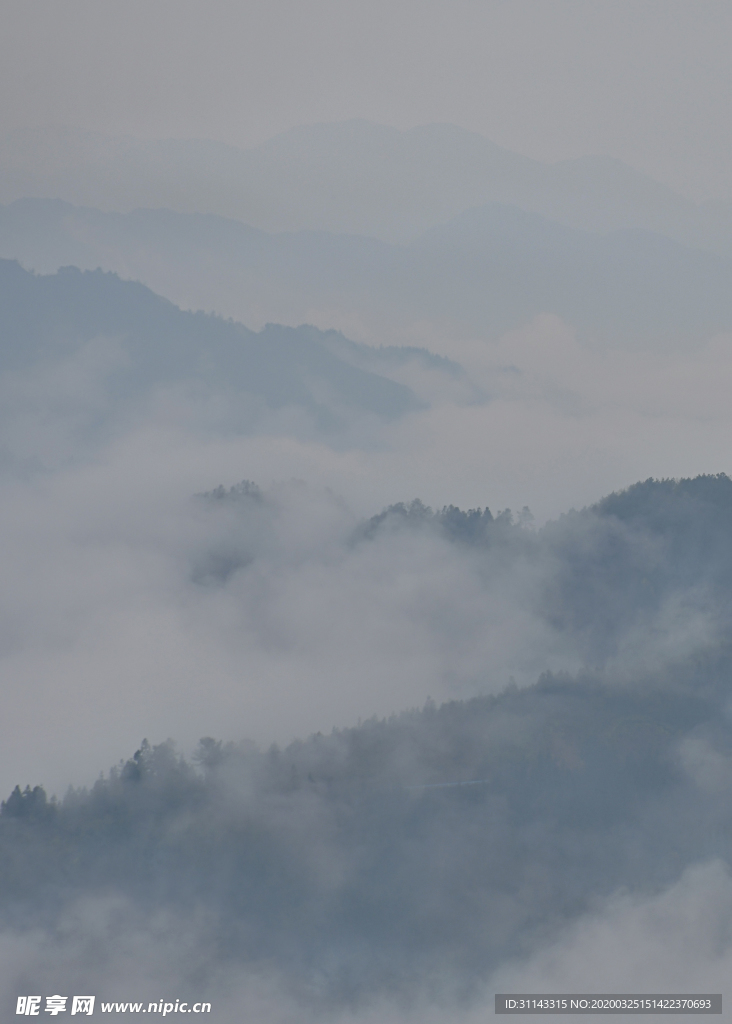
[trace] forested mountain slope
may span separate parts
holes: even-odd
[[[367,551],[388,535],[396,546],[425,531],[485,561],[485,570],[525,575],[527,565],[544,564],[550,586],[534,595],[536,611],[600,663],[572,674],[545,672],[532,686],[411,710],[268,749],[204,738],[192,759],[179,757],[170,743],[142,747],[90,788],[51,801],[40,787],[16,788],[3,803],[0,818],[0,919],[6,929],[56,931],[82,905],[113,906],[116,923],[105,948],[114,951],[141,925],[188,936],[181,947],[170,940],[168,969],[183,995],[213,991],[238,972],[274,972],[299,999],[314,1007],[357,1006],[390,994],[409,1001],[425,991],[442,999],[467,1000],[506,959],[528,955],[619,889],[649,897],[676,881],[688,866],[716,858],[728,863],[732,830],[729,794],[732,783],[732,649],[728,606],[732,585],[732,481],[721,475],[680,481],[647,481],[537,530],[509,515],[450,507],[434,513],[419,502],[392,507],[354,530],[348,544]],[[669,600],[713,615],[717,632],[683,652],[662,637],[654,656],[630,669],[607,656],[639,618],[654,627],[652,617]],[[232,513],[232,538],[270,520],[267,495],[249,484],[199,497],[211,518]],[[256,554],[199,585],[227,587],[236,576],[258,572]],[[98,965],[80,969],[80,977],[93,977]]]
[[[61,804],[47,803],[41,790],[15,790],[5,801],[0,819],[4,925],[49,926],[80,897],[123,896],[142,909],[207,920],[194,955],[195,974],[210,983],[208,960],[251,967],[268,964],[284,970],[298,988],[317,976],[325,1000],[363,1000],[390,989],[416,990],[449,977],[457,988],[476,986],[506,958],[528,950],[620,886],[651,894],[674,881],[685,867],[703,858],[728,856],[732,817],[721,792],[730,777],[730,726],[719,714],[730,694],[730,651],[677,668],[673,678],[648,678],[625,688],[595,679],[544,678],[530,690],[427,708],[264,752],[204,740],[193,764],[181,760],[169,746],[143,747],[87,793],[70,793]]]
[[[294,329],[271,324],[257,334],[242,325],[208,314],[184,312],[142,285],[119,279],[115,274],[64,267],[55,275],[40,276],[27,272],[16,261],[0,260],[0,372],[21,373],[43,363],[61,365],[99,347],[98,368],[111,403],[136,403],[156,388],[184,384],[243,401],[248,396],[271,408],[302,407],[314,414],[323,425],[336,426],[344,410],[356,410],[384,417],[397,417],[418,404],[407,387],[351,364],[336,355],[319,330],[307,327]]]

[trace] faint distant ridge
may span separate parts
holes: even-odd
[[[101,267],[148,284],[155,291],[188,308],[222,309],[244,323],[318,323],[322,327],[363,325],[372,337],[393,337],[394,330],[419,339],[427,322],[441,331],[445,325],[489,337],[522,326],[544,312],[556,315],[589,337],[621,344],[699,344],[717,332],[732,329],[732,260],[641,229],[601,233],[574,228],[513,205],[491,203],[466,210],[406,244],[323,231],[271,232],[209,214],[183,213],[167,209],[139,209],[125,215],[70,205],[60,200],[24,199],[0,208],[0,255],[47,273],[69,264],[90,269]],[[377,371],[384,359],[428,359],[422,352],[360,346],[329,332],[323,336],[336,356]],[[431,355],[429,367],[455,374],[459,368]]]
[[[609,157],[595,156],[549,164],[506,150],[480,135],[449,124],[428,124],[403,131],[361,119],[293,128],[247,151],[208,140],[139,141],[64,130],[17,132],[0,140],[0,202],[26,197],[61,198],[76,204],[126,212],[140,206],[219,214],[270,231],[310,229],[359,234],[403,242],[471,207],[493,202],[508,203],[579,229],[598,231],[645,229],[719,252],[732,252],[732,210],[728,204],[694,204],[651,178]]]

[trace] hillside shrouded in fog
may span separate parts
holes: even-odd
[[[5,0],[0,46],[0,1008],[17,1020],[20,996],[94,994],[99,1013],[141,1019],[102,1003],[211,1002],[213,1024],[485,1024],[496,992],[723,993],[732,972],[732,224],[729,145],[732,6],[674,0],[374,2],[99,0]]]
[[[399,416],[417,404],[406,388],[343,362],[328,349],[314,329],[293,330],[272,325],[257,335],[238,324],[202,314],[184,313],[145,288],[99,272],[83,273],[70,266],[53,276],[39,277],[24,272],[16,262],[2,261],[0,268],[3,337],[2,370],[6,375],[26,371],[41,363],[53,365],[76,356],[97,342],[97,358],[107,376],[106,406],[111,412],[121,401],[133,406],[155,388],[193,381],[199,392],[246,394],[274,409],[301,405],[328,424],[328,410],[317,400],[319,394],[330,397],[331,403],[387,416]]]
[[[657,902],[656,913],[701,914],[714,888],[718,918],[699,925],[722,967],[729,955],[729,859],[732,732],[729,721],[732,480],[722,475],[675,482],[650,480],[535,530],[528,519],[448,507],[437,513],[416,501],[353,524],[336,544],[322,536],[318,573],[361,561],[388,577],[379,600],[437,561],[452,561],[474,588],[465,604],[422,578],[412,609],[454,646],[445,669],[466,672],[466,647],[472,647],[478,688],[495,694],[434,704],[274,747],[203,739],[190,759],[179,756],[170,742],[143,746],[95,784],[50,801],[40,786],[13,789],[0,813],[5,987],[78,985],[122,1000],[132,984],[141,999],[154,999],[162,984],[190,997],[215,994],[222,1008],[238,1006],[264,985],[272,1013],[370,1012],[381,1004],[415,1008],[427,999],[451,1014],[470,1015],[495,977],[538,973],[546,950],[556,943],[555,972],[561,972],[561,950],[578,927],[613,934],[621,919]],[[291,535],[300,531],[295,494],[268,493],[249,483],[196,497],[203,542],[189,570],[193,586],[211,596],[227,592],[254,617],[264,617],[275,574],[294,573]],[[496,655],[479,638],[523,618],[515,639],[501,637],[505,664],[518,666],[529,642],[538,683],[495,681]],[[592,979],[628,978],[627,965],[606,961]],[[563,659],[572,671],[539,672],[550,657]],[[617,891],[633,893],[634,905],[614,902]],[[658,963],[648,977],[668,984]],[[664,941],[651,927],[643,942]],[[152,961],[138,951],[154,942]],[[247,735],[246,713],[235,728]],[[289,642],[270,633],[269,645]]]

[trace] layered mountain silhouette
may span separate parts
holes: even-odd
[[[618,343],[680,339],[701,343],[713,332],[732,328],[732,260],[640,229],[598,233],[568,227],[513,206],[494,204],[472,209],[402,245],[360,236],[307,231],[271,234],[229,219],[164,210],[136,210],[128,214],[108,213],[49,200],[23,200],[0,208],[0,255],[20,259],[26,267],[48,272],[70,263],[89,269],[100,267],[140,280],[184,307],[217,309],[246,322],[315,322],[340,328],[354,322],[367,324],[374,332],[429,321],[491,336],[522,325],[541,313],[554,313],[590,335]]]
[[[584,230],[644,229],[665,234],[685,243],[732,254],[732,208],[720,203],[696,205],[651,178],[609,157],[595,156],[549,164],[511,152],[477,134],[449,124],[427,124],[406,131],[359,119],[294,128],[247,151],[205,140],[148,141],[55,129],[15,132],[0,141],[0,202],[29,197],[62,198],[76,204],[127,211],[137,207],[167,207],[183,212],[204,212],[240,220],[268,231],[312,229],[361,234],[404,242],[472,207],[492,202],[507,203]]]

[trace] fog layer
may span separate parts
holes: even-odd
[[[145,287],[95,269],[38,276],[3,260],[0,527],[4,538],[0,638],[5,707],[0,733],[3,985],[9,998],[27,988],[92,990],[105,998],[160,999],[162,990],[216,999],[220,1020],[240,1019],[242,1006],[260,1019],[472,1019],[497,986],[568,985],[580,963],[592,988],[639,984],[619,936],[630,931],[660,988],[685,956],[687,983],[714,986],[729,957],[728,732],[732,482],[728,477],[730,343],[717,312],[697,303],[679,338],[658,294],[649,305],[660,336],[605,346],[587,330],[520,298],[515,318],[480,336],[464,321],[408,320],[387,309],[383,334],[344,304],[354,335],[305,326],[249,328],[210,314],[184,312]],[[676,311],[695,261],[722,260],[684,249]],[[706,954],[688,958],[688,934]]]

